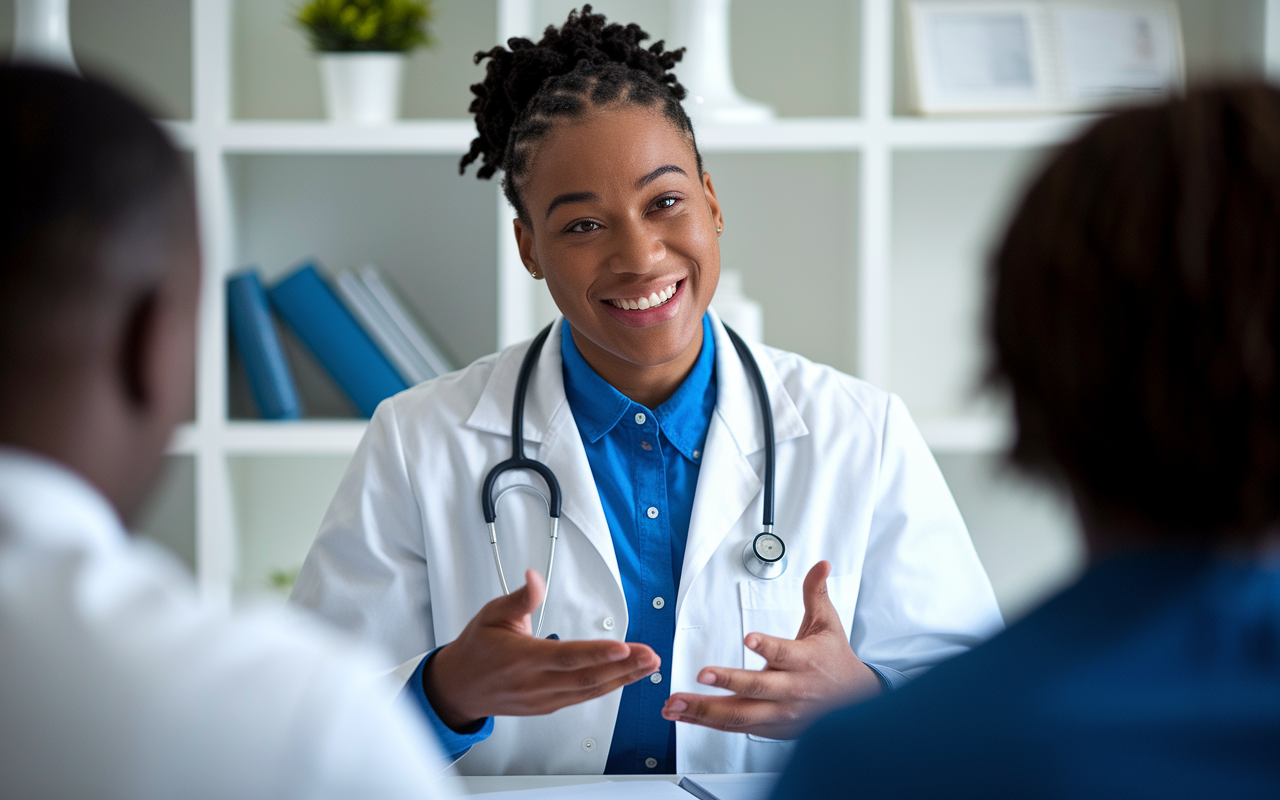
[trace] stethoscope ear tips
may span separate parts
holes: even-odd
[[[750,574],[764,580],[771,580],[785,573],[787,563],[786,548],[781,538],[770,531],[763,531],[744,547],[742,559],[745,567]]]

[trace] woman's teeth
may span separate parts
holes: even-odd
[[[658,292],[651,293],[649,296],[630,299],[611,299],[606,301],[620,309],[629,310],[643,310],[658,307],[669,301],[676,291],[678,283],[675,283]]]

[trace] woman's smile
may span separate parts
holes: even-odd
[[[602,301],[613,316],[624,324],[633,327],[645,327],[667,321],[676,316],[679,310],[678,306],[685,294],[681,291],[686,282],[683,279],[668,285],[660,290],[651,292],[647,296],[643,294],[622,298],[610,298]]]

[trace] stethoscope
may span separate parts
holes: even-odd
[[[510,594],[499,552],[496,530],[496,508],[504,496],[513,491],[527,491],[543,499],[551,522],[549,552],[545,576],[546,590],[535,633],[540,636],[552,579],[561,507],[561,490],[554,472],[545,464],[525,456],[523,445],[523,416],[530,377],[553,323],[540,331],[531,343],[520,368],[514,394],[511,437],[512,457],[495,465],[488,473],[482,485],[481,504],[498,573],[504,594]],[[724,326],[753,384],[760,408],[764,433],[765,463],[762,532],[744,547],[741,560],[749,573],[760,579],[772,580],[785,572],[787,561],[785,543],[773,530],[775,475],[775,441],[772,411],[763,377],[755,358],[739,335],[728,326]],[[493,488],[498,476],[512,470],[529,470],[541,476],[548,487],[549,498],[530,485],[513,484],[494,497]]]

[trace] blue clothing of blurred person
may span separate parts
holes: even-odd
[[[1183,97],[1107,117],[1055,156],[1027,193],[993,261],[989,323],[991,380],[1011,391],[1018,427],[1011,462],[1066,489],[1074,500],[1092,563],[1081,580],[985,645],[942,665],[902,691],[829,715],[803,737],[774,797],[1280,797],[1280,273],[1280,92],[1258,83],[1199,88]]]

